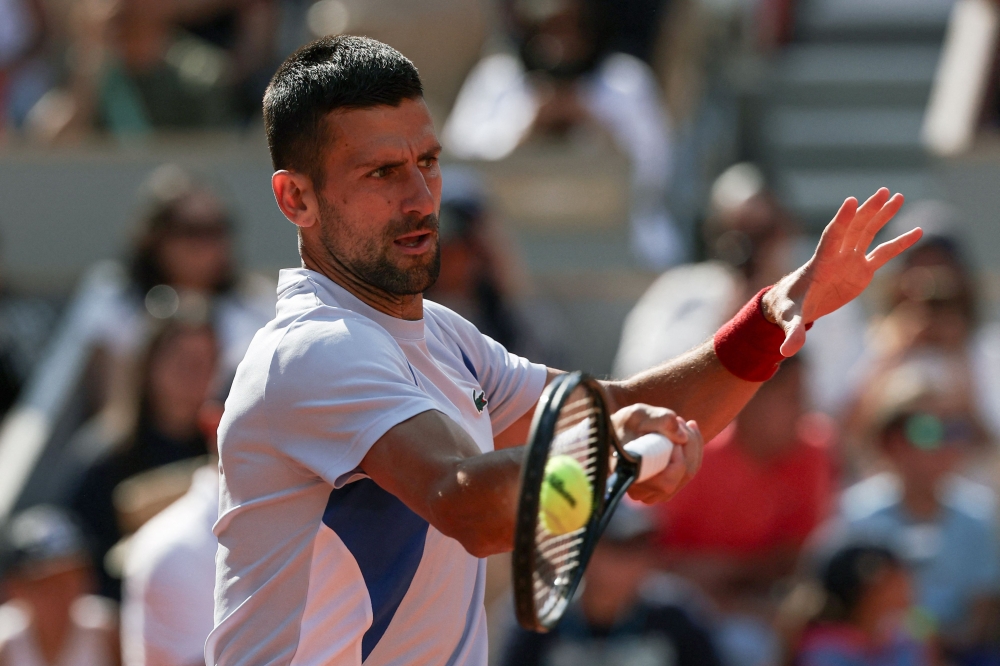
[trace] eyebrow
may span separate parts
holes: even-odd
[[[385,161],[376,159],[357,165],[356,169],[361,170],[371,170],[381,168],[392,168],[405,164],[405,160]],[[439,143],[435,143],[435,145],[418,155],[418,160],[421,160],[437,156],[442,152],[443,148]]]

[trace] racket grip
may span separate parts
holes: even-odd
[[[641,456],[641,466],[636,481],[640,483],[654,476],[666,468],[670,460],[674,444],[665,436],[655,433],[648,433],[630,442],[623,447],[627,452]]]

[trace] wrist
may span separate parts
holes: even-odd
[[[768,287],[759,292],[728,322],[713,337],[715,352],[721,364],[734,376],[749,382],[765,382],[773,376],[784,359],[780,349],[786,337],[784,329],[772,320],[775,314],[773,308],[769,314],[767,304],[774,301],[766,297],[773,291],[773,287]]]

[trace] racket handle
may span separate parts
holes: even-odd
[[[666,468],[670,460],[673,448],[673,444],[669,439],[662,435],[654,433],[648,433],[626,444],[624,448],[630,453],[641,456],[641,465],[636,482],[640,483],[654,476]]]

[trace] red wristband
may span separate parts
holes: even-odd
[[[714,337],[715,352],[721,363],[732,374],[747,381],[762,382],[771,378],[777,371],[784,358],[779,349],[785,338],[785,332],[781,327],[767,320],[764,315],[762,303],[763,296],[771,287],[762,290],[741,309],[733,318],[717,331]]]

